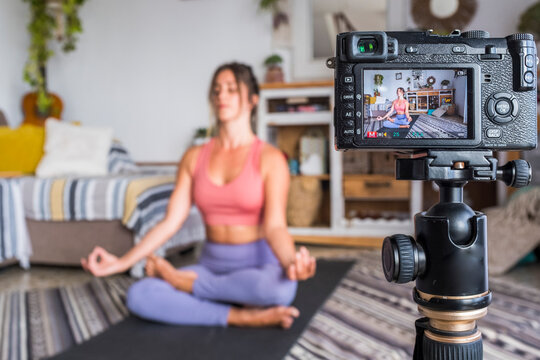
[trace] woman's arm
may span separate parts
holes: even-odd
[[[165,218],[147,233],[141,241],[120,258],[113,256],[100,247],[96,247],[89,256],[88,260],[84,259],[81,260],[82,265],[96,276],[105,276],[120,272],[126,271],[137,262],[152,253],[162,245],[179,230],[189,213],[191,205],[191,197],[192,175],[198,152],[198,148],[192,148],[186,152],[180,163],[177,175],[176,186],[170,198]],[[101,261],[97,261],[99,256]]]
[[[408,101],[406,102],[405,113],[407,118],[410,123],[412,120],[412,119],[409,113],[409,105],[410,105]]]
[[[388,117],[394,112],[394,104],[396,100],[392,102],[391,109],[382,117],[378,116],[377,119],[378,120],[383,120],[388,118],[390,121],[394,121]]]
[[[277,258],[291,280],[304,280],[314,275],[315,271],[315,259],[309,255],[309,252],[304,247],[298,254],[295,249],[294,240],[288,232],[286,220],[286,210],[290,179],[289,170],[285,158],[279,149],[269,146],[264,147],[262,159],[262,173],[264,178],[265,194],[265,203],[263,225],[264,233],[269,244]]]

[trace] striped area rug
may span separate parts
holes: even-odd
[[[83,342],[98,334],[127,316],[128,312],[125,306],[125,294],[132,280],[126,277],[118,277],[109,279],[95,279],[85,284],[60,288],[44,289],[37,289],[26,292],[18,291],[7,293],[0,293],[0,360],[13,360],[40,359],[54,355],[70,347]]]
[[[316,315],[286,356],[286,360],[307,359],[325,359],[340,360],[363,359],[411,359],[415,335],[414,322],[419,316],[411,294],[413,284],[400,285],[387,283],[383,275],[378,252],[367,252],[357,262]],[[0,293],[0,360],[37,359],[51,356],[89,339],[126,317],[128,313],[125,307],[125,292],[133,280],[126,277],[117,277],[109,279],[94,279],[88,283],[74,286],[52,289],[40,289],[27,292]],[[478,322],[484,338],[484,360],[531,359],[540,359],[540,291],[517,285],[493,277],[489,282],[494,296],[486,317]]]
[[[368,254],[356,263],[329,299],[314,317],[300,338],[290,351],[285,360],[304,359],[333,359],[337,360],[364,359],[412,359],[415,336],[414,321],[420,317],[412,297],[413,284],[391,284],[386,281],[383,275],[379,252]],[[490,278],[490,287],[493,292],[493,300],[488,309],[488,315],[478,322],[483,338],[485,360],[540,359],[540,291],[519,285],[515,285],[497,278]]]

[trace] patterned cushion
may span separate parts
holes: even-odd
[[[117,141],[113,141],[108,156],[108,170],[109,174],[123,174],[136,173],[141,172],[139,168],[135,163],[129,154],[127,150],[121,143]]]

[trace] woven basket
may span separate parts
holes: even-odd
[[[370,171],[370,153],[363,151],[347,151],[342,154],[343,172],[345,174],[368,174]]]
[[[292,177],[291,182],[288,199],[287,210],[287,221],[290,226],[301,227],[307,227],[313,225],[318,215],[322,199],[322,188],[321,181],[315,178],[297,177]]]

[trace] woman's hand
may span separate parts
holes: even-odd
[[[104,249],[98,246],[91,252],[87,259],[83,258],[81,260],[82,267],[86,270],[90,272],[95,276],[100,277],[106,276],[125,271],[126,269],[120,259],[114,255],[111,254]]]
[[[295,262],[287,267],[287,275],[290,280],[305,280],[314,276],[316,271],[316,262],[314,257],[310,256],[309,252],[306,247],[301,247],[300,251],[296,252]]]
[[[383,120],[384,118],[385,117],[377,116],[377,120]]]

